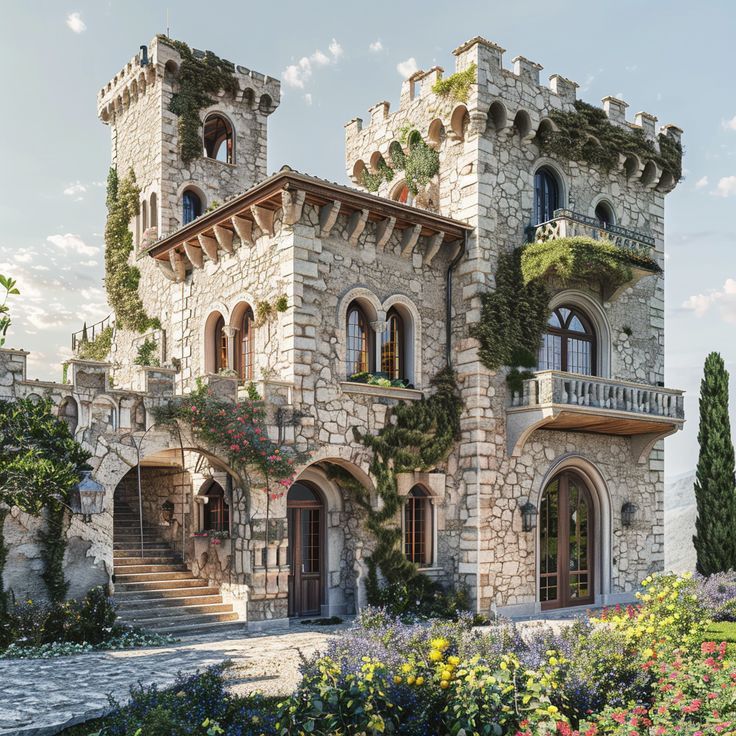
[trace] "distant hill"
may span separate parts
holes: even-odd
[[[665,547],[665,569],[679,572],[694,571],[696,558],[692,540],[695,529],[696,507],[694,493],[695,472],[691,471],[671,478],[665,482],[664,501]]]

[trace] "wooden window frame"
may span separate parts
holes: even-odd
[[[253,310],[250,306],[247,306],[243,313],[239,323],[239,327],[240,333],[238,343],[238,374],[241,381],[248,382],[253,380],[255,355],[255,322]]]
[[[215,323],[212,337],[214,350],[214,374],[228,369],[228,339],[225,330],[225,322],[224,318],[221,314],[217,319]]]
[[[381,354],[381,372],[385,373],[390,380],[406,379],[405,365],[406,343],[406,333],[404,320],[398,310],[392,307],[387,314],[386,327],[382,335]]]
[[[553,170],[547,166],[542,166],[534,173],[534,224],[538,225],[553,218],[555,210],[561,208],[561,187],[558,178]],[[554,201],[552,206],[547,202],[551,197]]]
[[[404,553],[408,560],[416,564],[421,568],[427,568],[432,566],[434,561],[434,529],[435,511],[432,498],[428,492],[420,486],[414,486],[407,495],[403,510],[403,539]]]
[[[224,490],[220,484],[215,481],[212,481],[203,495],[208,499],[203,508],[203,518],[202,531],[230,531],[230,507],[226,500]],[[214,524],[211,522],[214,516]]]
[[[562,304],[551,311],[563,326],[559,328],[548,324],[546,330],[546,334],[559,336],[561,340],[560,359],[560,368],[542,368],[542,370],[558,370],[569,373],[568,344],[571,339],[590,343],[590,376],[597,376],[597,336],[592,321],[577,307],[567,304]],[[574,317],[577,317],[585,329],[585,333],[571,330],[568,326]],[[564,318],[560,311],[564,309],[570,310],[568,317]],[[540,348],[540,356],[544,348],[543,344]]]
[[[346,370],[348,378],[356,374],[366,372],[373,373],[375,364],[373,332],[366,314],[363,308],[357,301],[353,301],[348,307],[346,315]],[[362,335],[362,339],[351,334],[353,326],[351,320],[353,314],[358,314],[356,328]],[[360,359],[360,365],[354,356],[357,353],[361,353],[365,356]],[[363,347],[357,349],[352,345],[357,341],[362,342]]]

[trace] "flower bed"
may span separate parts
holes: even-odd
[[[403,622],[381,609],[365,609],[353,627],[331,642],[326,652],[304,662],[302,682],[293,696],[279,702],[258,696],[238,697],[226,693],[225,670],[219,667],[180,681],[171,691],[160,692],[155,688],[134,690],[132,705],[117,709],[105,722],[104,733],[128,736],[138,733],[256,735],[317,734],[323,736],[372,734],[515,736],[716,736],[736,733],[736,664],[729,662],[727,644],[708,637],[714,612],[721,607],[708,593],[708,581],[690,576],[658,575],[646,580],[638,605],[607,611],[594,621],[583,618],[559,631],[543,626],[519,630],[513,623],[501,621],[482,629],[473,628],[469,614],[456,621]]]

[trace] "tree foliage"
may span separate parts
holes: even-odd
[[[8,296],[17,295],[20,293],[16,286],[16,281],[10,277],[0,274],[0,293],[2,293],[2,300],[0,303],[0,348],[4,345],[7,332],[11,324],[11,319],[9,315],[9,307],[7,303]]]
[[[728,402],[728,389],[729,375],[721,355],[715,352],[707,355],[700,391],[700,421],[698,438],[700,449],[696,471],[695,492],[697,508],[696,533],[693,540],[697,556],[697,569],[703,576],[736,568],[736,500],[734,448],[731,435]]]

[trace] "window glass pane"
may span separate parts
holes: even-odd
[[[553,335],[548,333],[543,336],[542,345],[540,349],[538,364],[539,370],[562,370],[562,356],[561,352],[562,346],[562,338],[558,335]]]
[[[357,308],[351,308],[348,314],[347,331],[347,375],[350,376],[358,373],[367,372],[369,369],[367,324],[362,312]]]
[[[551,315],[548,321],[548,325],[553,327],[562,328],[559,317],[556,311],[551,314]]]
[[[585,375],[592,375],[592,343],[586,340],[580,340],[572,338],[568,338],[567,343],[567,353],[568,371]]]
[[[381,371],[387,374],[387,377],[392,380],[402,378],[401,371],[402,332],[401,320],[398,315],[394,314],[389,317],[382,336],[381,353]]]
[[[571,320],[569,324],[569,330],[573,331],[585,333],[586,332],[585,328],[579,318],[575,314]]]
[[[558,559],[559,502],[559,481],[555,479],[545,492],[540,507],[539,515],[540,533],[540,596],[542,602],[556,600],[558,596],[558,577],[557,573]]]

